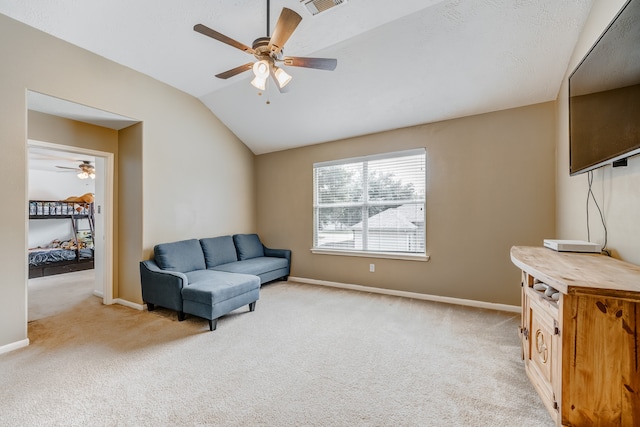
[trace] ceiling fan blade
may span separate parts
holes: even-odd
[[[241,50],[254,55],[255,51],[250,47],[245,45],[210,28],[202,24],[196,24],[193,29],[195,31],[219,41]]]
[[[80,169],[78,168],[67,167],[61,166],[56,166],[56,168],[64,169],[68,170],[77,171]]]
[[[336,69],[337,63],[337,59],[321,58],[297,57],[284,57],[282,61],[283,61],[284,65],[291,66],[311,68],[332,71]]]
[[[251,62],[251,63],[244,64],[242,65],[229,70],[222,73],[217,74],[215,77],[222,79],[227,79],[234,76],[246,71],[250,70],[253,66],[255,64]]]
[[[284,7],[279,17],[269,43],[269,49],[273,52],[280,52],[286,42],[302,20],[302,18],[299,14],[292,10]]]

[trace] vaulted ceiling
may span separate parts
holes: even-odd
[[[272,85],[261,95],[250,83],[252,72],[247,72],[223,81],[214,75],[251,61],[252,56],[193,31],[193,25],[201,23],[247,45],[266,34],[267,1],[263,0],[52,0],[22,1],[13,0],[0,2],[1,13],[159,80],[197,97],[256,154],[264,153],[414,125],[555,100],[574,47],[594,0],[351,0],[312,17],[304,4],[307,0],[271,0],[270,27],[272,31],[283,6],[294,10],[304,18],[285,46],[285,55],[338,58],[338,66],[334,72],[287,66],[286,71],[294,77],[284,95]]]

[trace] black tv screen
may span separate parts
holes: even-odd
[[[629,0],[587,54],[569,78],[570,154],[570,175],[576,175],[640,153],[640,0]]]

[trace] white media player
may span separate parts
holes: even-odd
[[[585,241],[573,240],[564,240],[544,239],[544,246],[553,250],[561,252],[571,252],[594,253],[601,253],[601,246],[598,244]]]

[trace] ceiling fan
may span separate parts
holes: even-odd
[[[90,161],[85,160],[76,168],[61,166],[57,166],[55,167],[66,170],[62,172],[72,171],[77,173],[78,178],[83,179],[92,178],[90,179],[95,179],[95,168]]]
[[[193,27],[195,31],[253,55],[257,61],[244,64],[216,75],[219,79],[227,79],[253,68],[255,77],[250,84],[261,90],[265,90],[268,77],[271,76],[280,92],[293,79],[284,70],[276,65],[277,63],[287,66],[302,67],[333,71],[337,65],[337,59],[283,56],[283,47],[303,18],[291,9],[283,8],[272,34],[269,37],[269,0],[267,0],[267,37],[257,38],[250,47],[226,36],[202,24],[198,24]]]

